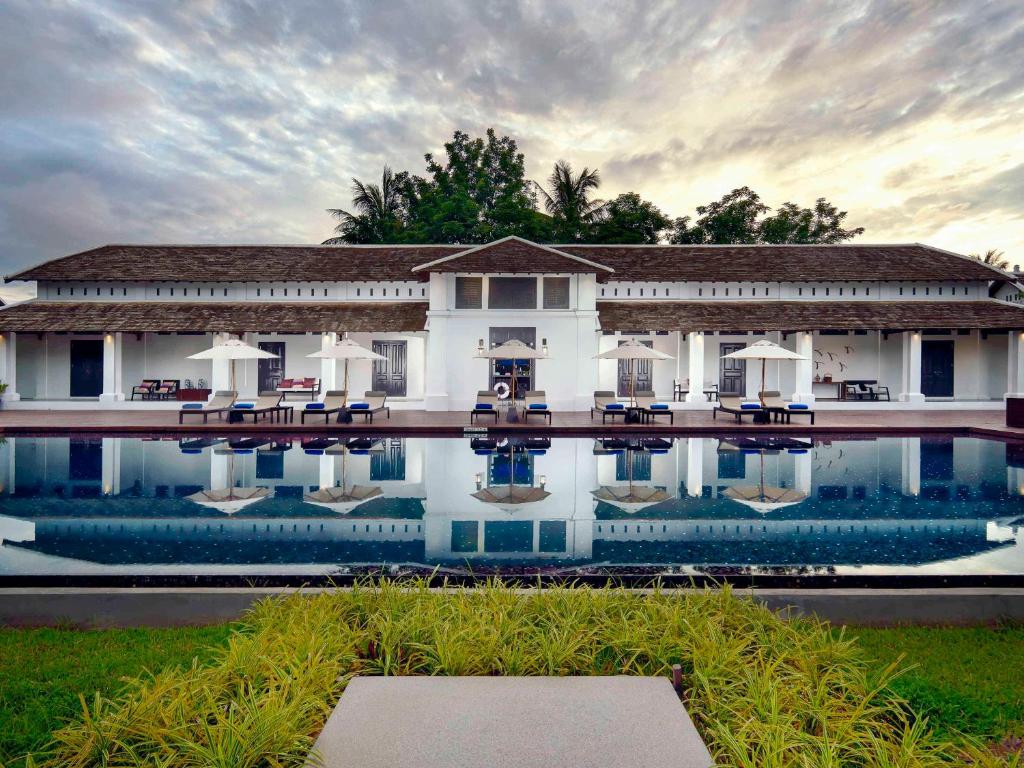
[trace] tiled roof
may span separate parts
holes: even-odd
[[[514,237],[510,237],[484,245],[473,247],[459,254],[440,256],[415,268],[415,272],[454,272],[493,273],[498,272],[526,274],[533,273],[595,273],[607,275],[611,273],[612,269],[582,256],[568,254],[557,246],[542,245]]]
[[[920,244],[884,245],[740,245],[706,246],[556,246],[562,250],[612,267],[616,271],[609,279],[619,281],[714,282],[751,282],[915,280],[1006,280],[1007,275],[975,260]]]
[[[952,302],[910,301],[901,303],[877,301],[843,302],[766,301],[756,302],[730,301],[664,301],[598,302],[600,325],[603,330],[700,331],[749,330],[783,330],[787,331],[833,329],[840,330],[879,329],[906,330],[932,328],[997,329],[1024,329],[1024,308],[989,300]]]
[[[427,302],[364,303],[206,302],[66,302],[32,301],[0,310],[0,331],[27,332],[176,332],[215,331],[237,332],[248,331],[283,332],[386,332],[419,331],[425,329]]]
[[[736,282],[918,280],[1008,280],[1007,274],[965,257],[918,244],[895,245],[665,246],[560,245],[543,246],[513,237],[481,246],[441,245],[336,246],[186,245],[108,245],[60,258],[9,276],[21,280],[139,281],[392,281],[422,279],[430,272],[522,273],[526,272],[595,273],[604,281],[732,281]]]
[[[51,261],[10,276],[18,280],[159,281],[227,282],[238,281],[393,281],[418,279],[412,268],[427,261],[464,250],[465,246],[374,246],[148,245],[107,245]]]

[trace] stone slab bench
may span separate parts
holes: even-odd
[[[643,677],[358,677],[352,680],[313,747],[324,768],[603,768],[707,768],[714,763],[668,679]]]

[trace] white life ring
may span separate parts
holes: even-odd
[[[507,399],[510,394],[510,388],[508,384],[504,382],[499,382],[494,385],[494,390],[497,395],[499,399]]]

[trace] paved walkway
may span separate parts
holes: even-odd
[[[350,683],[314,746],[324,768],[624,768],[709,768],[714,763],[668,679],[644,677],[418,677],[357,677]]]
[[[540,419],[512,425],[500,421],[497,428],[502,431],[525,431],[546,434],[581,434],[627,432],[695,434],[764,431],[774,432],[791,431],[800,433],[917,432],[955,432],[1001,437],[1024,437],[1024,429],[1006,427],[1004,410],[931,410],[918,411],[896,410],[818,411],[815,427],[808,427],[806,418],[794,417],[792,424],[753,425],[746,418],[740,426],[729,415],[713,419],[710,411],[676,411],[674,426],[660,418],[655,425],[640,426],[615,423],[602,424],[600,418],[591,419],[589,412],[565,412],[555,414],[550,427]],[[325,432],[323,419],[307,423],[280,424],[264,421],[230,425],[213,417],[206,426],[196,417],[179,427],[176,411],[84,410],[0,410],[0,434],[67,432],[147,433],[171,431],[288,433]],[[390,419],[378,417],[371,425],[358,418],[350,425],[329,424],[326,430],[350,432],[457,435],[470,426],[468,413],[462,412],[392,411]],[[495,430],[493,422],[487,420],[475,426]]]

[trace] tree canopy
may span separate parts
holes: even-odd
[[[527,179],[524,156],[514,139],[488,129],[485,137],[474,138],[459,130],[444,146],[443,158],[425,154],[426,170],[422,176],[384,166],[380,184],[352,178],[352,209],[327,209],[336,220],[335,235],[324,243],[452,243],[479,244],[514,235],[538,242],[651,244],[665,241],[684,244],[773,243],[839,243],[861,235],[863,228],[844,229],[846,213],[820,197],[810,209],[787,201],[773,212],[750,187],[736,188],[718,200],[696,207],[696,215],[671,219],[659,207],[632,191],[605,202],[595,196],[602,180],[598,169],[585,167],[577,173],[567,161],[558,160],[544,185]]]

